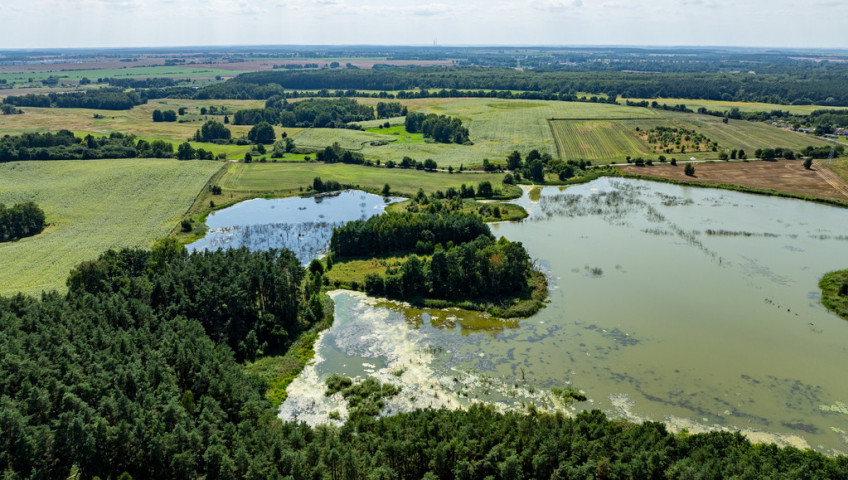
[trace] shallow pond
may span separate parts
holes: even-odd
[[[600,408],[618,417],[667,421],[673,429],[705,430],[717,428],[741,429],[752,438],[829,451],[848,451],[848,383],[843,372],[848,356],[848,322],[823,309],[817,283],[824,272],[848,266],[848,210],[792,200],[623,179],[604,179],[565,189],[550,187],[518,201],[532,215],[524,222],[493,225],[495,234],[523,242],[539,266],[549,274],[551,290],[549,306],[531,318],[506,323],[472,313],[446,310],[424,311],[347,292],[335,292],[336,323],[316,345],[317,360],[292,386],[281,416],[319,422],[332,410],[344,410],[338,398],[324,398],[322,380],[332,372],[376,377],[404,386],[404,391],[388,404],[391,412],[421,406],[456,406],[482,399],[505,408],[524,408],[529,402],[542,408]],[[566,406],[549,389],[570,384],[587,393],[589,401]]]
[[[326,253],[333,227],[339,226],[351,220],[364,219],[383,213],[387,204],[402,199],[392,198],[387,200],[383,197],[356,190],[347,190],[338,193],[305,198],[297,197],[274,199],[252,199],[211,213],[207,216],[206,223],[209,229],[205,237],[188,245],[189,251],[223,248],[236,248],[245,246],[252,250],[279,248],[290,248],[303,263]]]

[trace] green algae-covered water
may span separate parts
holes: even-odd
[[[291,387],[280,416],[318,423],[328,421],[328,411],[345,411],[341,399],[323,396],[323,378],[335,372],[353,376],[373,376],[403,386],[403,393],[388,403],[387,413],[429,406],[457,407],[481,400],[504,408],[525,409],[531,404],[548,410],[599,408],[622,418],[666,421],[674,429],[697,431],[721,428],[740,429],[753,439],[838,452],[848,451],[848,382],[844,373],[848,352],[848,323],[821,307],[817,282],[826,271],[848,267],[848,210],[792,200],[623,179],[604,179],[565,189],[548,187],[518,200],[531,214],[525,222],[493,224],[494,234],[523,242],[539,267],[550,276],[550,304],[532,318],[506,322],[459,310],[420,310],[343,291],[334,292],[336,321],[316,345],[316,360]],[[568,385],[585,392],[590,401],[571,404],[550,393],[552,388]]]

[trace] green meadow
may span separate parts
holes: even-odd
[[[278,162],[258,163],[229,163],[217,181],[224,188],[219,203],[229,202],[228,198],[238,198],[240,194],[246,193],[252,196],[282,196],[300,193],[301,187],[305,188],[312,184],[314,178],[319,177],[323,180],[333,180],[342,184],[355,185],[367,190],[379,192],[386,183],[390,185],[392,193],[412,196],[421,188],[428,193],[453,187],[457,188],[462,184],[474,185],[487,180],[497,187],[501,184],[504,174],[426,172],[418,170],[339,164],[328,164],[313,162],[289,163]]]
[[[221,166],[220,162],[200,161],[181,161],[170,159],[123,159],[119,160],[54,161],[35,161],[0,163],[0,203],[11,204],[33,200],[45,211],[48,226],[41,234],[14,242],[0,243],[0,267],[4,280],[0,286],[0,296],[20,292],[36,294],[43,290],[64,289],[64,283],[71,268],[82,261],[94,258],[108,248],[149,247],[154,240],[165,236],[175,227],[209,179]]]

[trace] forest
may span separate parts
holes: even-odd
[[[848,105],[848,95],[844,88],[844,72],[828,69],[800,73],[788,72],[757,74],[718,72],[688,72],[654,73],[648,77],[640,73],[609,71],[555,71],[465,67],[388,67],[368,70],[331,69],[294,71],[271,71],[246,73],[225,82],[202,89],[197,94],[212,98],[238,98],[233,95],[248,95],[252,98],[277,86],[290,90],[367,90],[386,91],[428,89],[490,90],[539,92],[549,94],[574,94],[578,92],[604,93],[610,97],[620,96],[630,98],[678,98],[796,104]]]
[[[38,234],[45,228],[45,213],[38,205],[31,201],[17,204],[7,208],[3,203],[0,203],[0,242],[5,242],[12,241]]]
[[[231,344],[238,332],[250,334],[269,322],[277,328],[268,333],[287,344],[311,321],[296,284],[304,272],[290,253],[233,251],[189,255],[172,243],[159,243],[152,251],[130,250],[106,253],[92,265],[78,267],[69,280],[69,294],[47,293],[40,299],[19,295],[0,299],[0,398],[0,466],[5,478],[178,478],[385,479],[656,478],[845,478],[848,474],[848,459],[769,445],[753,445],[739,433],[672,434],[660,423],[635,424],[607,418],[597,410],[578,414],[573,418],[542,413],[499,413],[490,407],[473,406],[466,410],[420,410],[376,419],[363,415],[339,427],[284,423],[275,417],[275,408],[261,395],[268,386],[242,372]],[[283,281],[284,288],[268,297],[257,296],[257,286],[268,287],[270,281]],[[204,317],[217,309],[228,317],[225,324]],[[251,327],[238,319],[242,311],[256,320]],[[287,303],[298,315],[273,313]],[[257,319],[259,304],[267,308]]]

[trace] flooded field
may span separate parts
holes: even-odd
[[[531,213],[526,222],[493,225],[494,234],[523,242],[536,262],[550,276],[550,304],[532,318],[509,322],[457,310],[420,310],[350,292],[334,291],[336,322],[316,344],[316,361],[289,387],[289,400],[282,405],[281,417],[327,423],[330,410],[345,413],[339,398],[323,396],[323,379],[332,373],[375,378],[402,386],[403,392],[386,403],[389,412],[429,406],[456,406],[482,400],[506,409],[526,409],[531,404],[543,410],[600,408],[617,417],[666,421],[673,429],[705,430],[719,428],[740,429],[752,438],[832,452],[848,452],[848,389],[843,366],[848,358],[848,323],[825,310],[819,301],[818,279],[827,271],[848,266],[848,210],[791,200],[622,179],[604,179],[562,190],[553,186],[532,192],[518,201]],[[570,386],[585,392],[590,400],[571,404],[551,390]]]
[[[206,224],[210,229],[204,238],[187,245],[189,251],[210,249],[247,247],[252,250],[276,248],[287,248],[293,251],[301,261],[305,263],[326,253],[333,228],[352,220],[364,219],[383,213],[387,204],[402,199],[390,199],[356,190],[347,190],[338,193],[305,198],[295,197],[276,199],[256,199],[245,201],[207,215]]]

